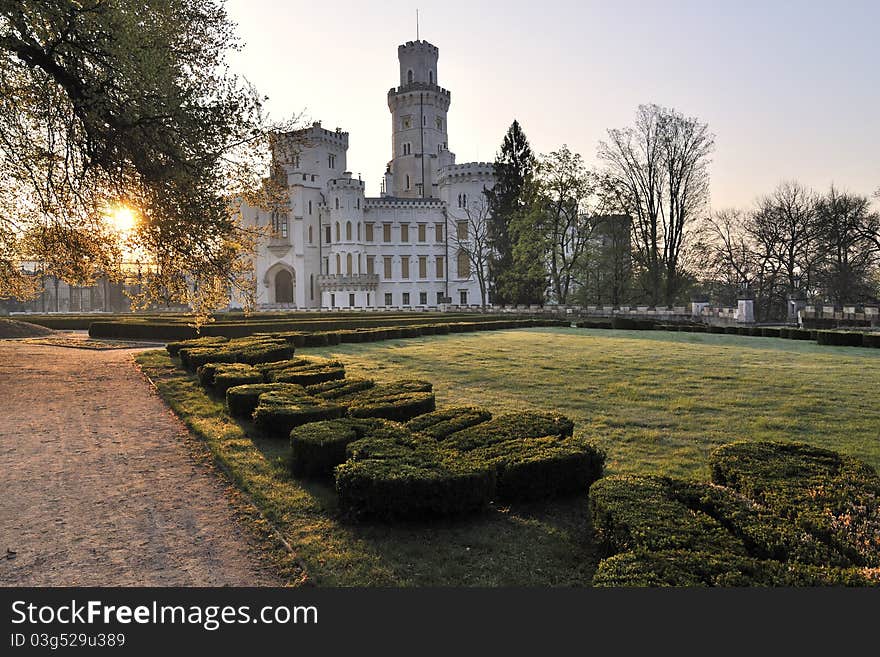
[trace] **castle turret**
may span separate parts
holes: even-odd
[[[392,116],[392,158],[389,163],[391,188],[386,187],[385,193],[392,196],[410,198],[435,198],[439,195],[437,174],[441,164],[446,165],[454,162],[454,155],[448,152],[447,114],[451,98],[450,92],[439,86],[437,74],[438,48],[425,41],[412,41],[399,46],[400,84],[388,92],[388,103]]]

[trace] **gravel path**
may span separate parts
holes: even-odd
[[[258,561],[250,532],[237,521],[220,478],[190,456],[185,428],[164,404],[133,363],[131,350],[95,351],[28,344],[18,341],[0,341],[0,586],[255,586],[283,584]]]

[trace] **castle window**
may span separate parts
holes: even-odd
[[[423,306],[427,305],[427,292],[420,292],[419,295],[419,304]]]
[[[408,293],[402,293],[402,305],[406,306],[410,305],[410,294]]]
[[[433,85],[434,83],[434,74],[432,70],[430,70],[429,73],[429,83]]]
[[[407,81],[408,85],[413,83],[414,74],[412,70],[410,69],[407,74]]]
[[[445,278],[444,260],[444,256],[437,256],[435,260],[436,260],[436,278],[441,280]]]
[[[402,119],[402,129],[407,130],[405,129],[410,129],[412,126],[411,116],[407,116]]]
[[[361,239],[361,224],[359,221],[357,224],[357,240],[360,241]]]
[[[383,241],[387,243],[387,242],[391,242],[391,224],[386,222],[383,226]]]
[[[410,155],[411,153],[411,143],[408,142],[403,144],[403,155]]]
[[[392,277],[392,258],[389,256],[385,256],[383,264],[384,266],[384,276],[385,280],[390,280]],[[386,305],[390,305],[389,301]]]
[[[281,222],[280,226],[281,230],[281,239],[288,239],[288,217],[286,216],[281,217]]]
[[[335,272],[337,275],[342,273],[341,266],[341,258],[340,254],[336,254],[336,270]]]
[[[458,221],[457,224],[457,236],[456,234],[458,240],[468,240],[468,226],[467,221]]]
[[[375,274],[375,255],[368,255],[366,261],[366,265],[367,269],[366,273],[369,275]]]
[[[336,155],[334,154],[328,154],[328,168],[333,169],[336,167]],[[314,181],[314,176],[313,179]]]
[[[390,306],[393,304],[393,300],[392,293],[385,293],[384,298],[384,305],[386,306]]]
[[[406,178],[406,185],[405,189],[408,190],[411,188],[410,185],[410,177],[407,173]]]
[[[409,225],[403,222],[400,227],[400,236],[401,234],[400,241],[403,242],[409,242]]]
[[[310,274],[310,298],[313,302],[314,298],[314,274]]]
[[[329,275],[329,257],[324,257],[324,273],[328,275]]]
[[[335,294],[331,293],[331,307],[335,307],[336,306],[335,299]]]
[[[346,224],[346,240],[351,241],[352,239],[352,224],[349,220]]]
[[[460,290],[460,305],[464,306],[468,305],[468,294],[467,290]]]
[[[329,225],[325,227],[325,243],[329,245],[332,241],[331,236],[331,228]]]
[[[443,231],[443,224],[437,223],[435,226],[435,241],[439,243],[444,242]]]
[[[409,256],[401,256],[401,279],[410,279],[410,260]]]
[[[421,224],[421,222],[418,226],[418,242],[426,242],[426,224]]]
[[[346,274],[350,276],[353,273],[352,268],[352,256],[350,252],[346,257]]]
[[[336,197],[335,200],[335,209],[340,209],[340,202],[338,197]]]
[[[365,223],[365,241],[370,242],[374,242],[374,233],[373,231],[374,227],[374,223]]]
[[[466,279],[470,277],[470,261],[467,252],[463,249],[458,252],[457,263],[457,275],[459,279]]]
[[[349,306],[354,308],[355,304],[355,294],[350,292],[349,297]]]
[[[436,126],[438,131],[442,131],[443,129],[443,121],[441,117],[437,117],[436,120]]]
[[[311,245],[313,242],[313,227],[309,225],[308,230],[308,240]]]
[[[310,216],[312,213],[312,202],[310,199],[308,202],[308,212]]]
[[[361,205],[360,198],[358,198],[356,202],[356,208],[359,209],[360,209]]]
[[[419,278],[422,279],[427,279],[427,256],[419,256],[418,264]]]

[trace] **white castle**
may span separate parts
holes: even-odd
[[[318,121],[309,128],[280,136],[273,152],[273,172],[290,190],[287,213],[271,213],[247,206],[242,208],[245,224],[270,227],[270,237],[259,245],[255,260],[258,308],[385,308],[436,307],[444,304],[477,305],[482,301],[468,252],[471,237],[486,214],[483,190],[494,185],[492,163],[455,164],[455,156],[448,148],[447,113],[452,95],[438,84],[438,47],[420,39],[399,46],[400,84],[387,92],[392,121],[392,159],[388,162],[379,198],[365,197],[364,182],[347,171],[348,132],[324,129]]]

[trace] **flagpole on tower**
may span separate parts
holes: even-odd
[[[419,9],[416,9],[416,18],[417,38],[417,42],[419,39]]]

